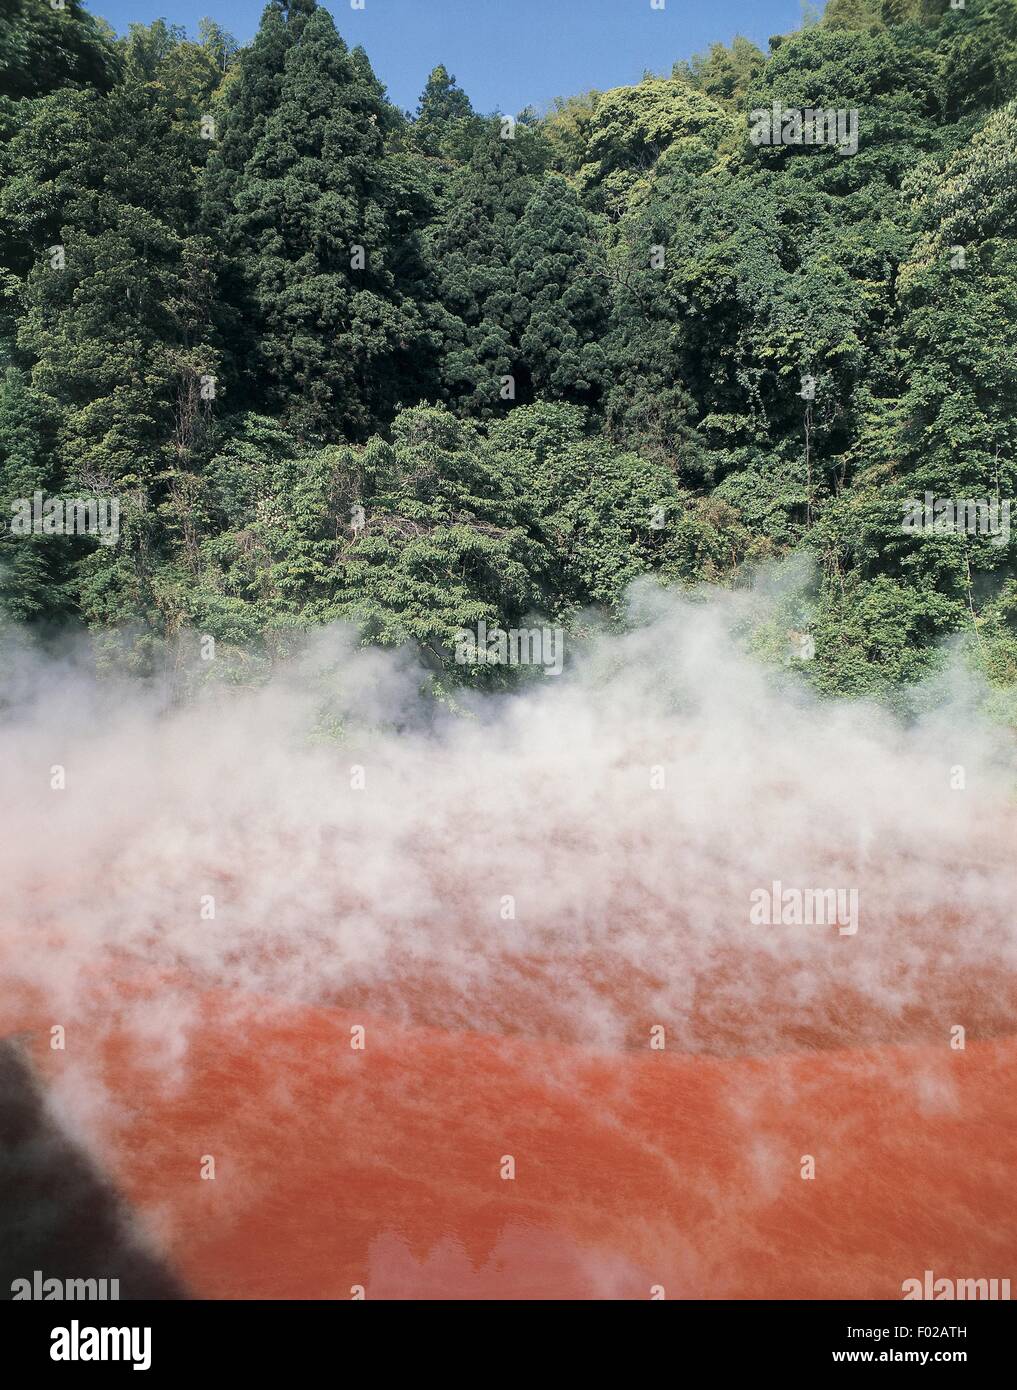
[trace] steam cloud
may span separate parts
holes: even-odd
[[[59,1126],[124,1175],[156,1250],[170,1247],[189,1273],[222,1266],[220,1293],[277,1294],[258,1272],[267,1245],[312,1239],[303,1227],[272,1236],[255,1223],[251,1248],[218,1247],[189,1175],[174,1208],[165,1174],[205,1151],[220,1083],[232,1089],[216,1148],[232,1154],[231,1200],[263,1212],[293,1203],[268,1156],[283,1130],[316,1184],[326,1164],[372,1165],[378,1222],[336,1255],[318,1253],[298,1294],[343,1297],[357,1280],[397,1296],[512,1288],[541,1296],[549,1278],[583,1296],[642,1296],[662,1272],[688,1296],[888,1296],[936,1254],[909,1216],[876,1265],[852,1232],[882,1229],[913,1163],[935,1184],[951,1142],[941,1125],[915,1146],[906,1124],[871,1204],[854,1168],[872,1143],[872,1106],[915,1116],[953,1106],[949,1031],[960,1024],[974,1043],[1012,1033],[1015,1004],[1013,752],[956,673],[928,693],[925,717],[907,724],[873,705],[824,701],[746,654],[744,637],[767,612],[766,593],[680,596],[650,587],[633,592],[633,624],[573,650],[564,675],[501,697],[463,694],[454,710],[421,695],[425,674],[412,653],[360,649],[348,629],[320,631],[258,690],[217,683],[182,701],[176,682],[99,678],[85,649],[44,657],[12,642],[5,657],[0,759],[6,791],[0,953],[0,1027],[32,1039]],[[527,1163],[540,1162],[550,1212],[575,1202],[566,1235],[511,1207],[472,1276],[447,1228],[446,1164],[467,1161],[483,1173],[501,1151],[502,1113],[545,1115],[527,1143]],[[751,1235],[786,1188],[817,1125],[824,1144],[825,1200],[845,1223],[839,1260],[798,1234],[790,1252]],[[750,921],[750,895],[777,880],[788,888],[857,891],[858,929]],[[973,1177],[953,1198],[944,1256],[977,1233],[984,1262],[1007,1255],[993,1213],[999,1189]],[[380,1024],[398,1063],[384,1072],[335,1071],[347,1020]],[[980,1087],[964,1100],[970,1149],[961,1173],[999,1143],[987,1105],[1002,1058],[980,1054]],[[589,1173],[611,1153],[641,1182],[603,1186],[593,1209],[561,1161],[576,1144]],[[638,1062],[662,1028],[674,1093]],[[59,1066],[45,1064],[46,1032],[58,1022],[74,1040]],[[395,1197],[390,1174],[421,1146],[410,1187]],[[189,1088],[189,1118],[150,1099]],[[460,1200],[484,1212],[490,1188],[471,1179]],[[419,1264],[394,1231],[419,1227]],[[318,1021],[297,1036],[284,1020],[296,1010]],[[397,1033],[433,1039],[418,1057]],[[418,1199],[418,1182],[431,1184],[432,1219]],[[154,1086],[139,1110],[124,1093]],[[66,789],[51,788],[53,766],[65,768]]]
[[[149,998],[134,1023],[169,1055],[183,1055],[187,1017],[173,982],[320,1005],[356,1006],[405,1021],[558,1038],[597,1047],[644,1046],[654,1024],[682,1051],[726,1052],[941,1036],[955,1020],[988,1034],[1006,1028],[1013,1012],[1012,751],[965,706],[943,706],[910,728],[872,706],[819,701],[750,660],[735,635],[755,597],[713,595],[708,602],[645,590],[635,596],[641,620],[628,632],[595,638],[562,678],[503,697],[468,696],[453,715],[420,698],[421,671],[410,654],[358,649],[350,631],[326,630],[259,691],[215,690],[182,705],[168,691],[97,679],[79,656],[9,661],[0,754],[10,806],[0,859],[6,891],[5,970],[9,985],[45,994],[60,1017],[92,1012],[133,973],[160,978],[162,1004]],[[777,880],[789,887],[857,890],[861,921],[853,937],[829,925],[750,925],[749,894]],[[340,742],[314,738],[324,698],[347,731]],[[51,790],[50,767],[66,767],[66,791]],[[201,920],[203,896],[215,896],[215,919]],[[950,787],[954,766],[964,766],[965,789]]]

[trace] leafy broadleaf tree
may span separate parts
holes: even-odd
[[[121,63],[109,26],[93,17],[78,0],[67,0],[57,9],[44,0],[5,0],[4,12],[0,19],[0,98],[33,98],[67,86],[107,91],[115,84],[121,69]]]

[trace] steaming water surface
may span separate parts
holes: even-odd
[[[1017,1246],[1006,1189],[1016,1142],[1006,1112],[1015,1056],[1013,751],[953,696],[909,727],[872,708],[811,700],[748,659],[731,635],[741,600],[685,601],[659,596],[634,631],[601,639],[560,678],[444,715],[420,698],[421,671],[409,655],[356,651],[349,633],[329,631],[259,691],[214,690],[187,702],[90,675],[85,662],[20,657],[9,666],[0,752],[9,810],[0,855],[5,890],[0,1007],[6,1033],[21,1033],[60,1124],[113,1174],[147,1237],[193,1290],[214,1296],[409,1297],[646,1297],[659,1285],[672,1297],[898,1297],[901,1282],[931,1267],[947,1275],[1012,1276]],[[752,920],[753,893],[836,889],[854,895],[856,923]],[[324,698],[346,731],[341,742],[318,739]],[[207,1155],[215,1157],[215,1181],[198,1176]]]

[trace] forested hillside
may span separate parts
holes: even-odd
[[[350,49],[316,0],[270,0],[253,43],[241,49],[211,20],[193,37],[161,21],[120,38],[73,1],[9,0],[0,36],[0,578],[5,615],[44,641],[72,626],[127,633],[124,648],[140,670],[186,636],[212,635],[223,655],[273,657],[302,629],[341,619],[358,623],[365,642],[418,642],[427,662],[456,680],[491,681],[498,672],[454,663],[455,633],[483,622],[507,630],[538,617],[570,628],[596,610],[620,618],[629,583],[648,573],[671,585],[747,584],[761,566],[804,551],[814,562],[785,593],[771,654],[795,661],[822,692],[889,693],[929,672],[952,637],[1003,695],[1017,684],[1017,539],[1006,529],[903,525],[910,499],[973,499],[999,504],[1017,496],[1017,0],[831,0],[822,19],[759,50],[742,38],[632,86],[563,97],[549,112],[479,113],[445,68],[434,69],[413,114],[394,108],[363,49]],[[118,498],[118,538],[15,529],[9,519],[40,492],[46,498]],[[857,113],[857,144],[756,141],[751,116],[776,104]]]

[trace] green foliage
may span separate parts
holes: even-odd
[[[413,128],[413,144],[425,155],[450,159],[467,157],[472,138],[476,135],[479,122],[474,114],[468,97],[456,84],[456,80],[443,65],[438,65],[430,74],[419,103]]]
[[[1017,597],[1012,536],[903,524],[911,505],[931,497],[1011,502],[1017,489],[1017,5],[1009,0],[836,0],[765,54],[741,36],[675,65],[672,76],[558,100],[546,114],[479,117],[444,65],[431,71],[414,117],[395,109],[361,48],[349,50],[316,0],[270,0],[255,38],[243,50],[211,19],[192,37],[164,20],[132,25],[121,41],[78,6],[9,0],[0,42],[0,509],[32,496],[116,495],[122,508],[116,545],[81,536],[0,536],[0,594],[6,614],[37,628],[77,620],[104,632],[126,627],[136,663],[188,627],[212,634],[243,663],[284,648],[297,630],[336,619],[357,623],[363,642],[415,642],[444,681],[501,682],[506,673],[454,663],[456,635],[482,621],[509,629],[541,616],[578,624],[592,607],[621,619],[632,580],[653,576],[660,584],[744,583],[758,564],[805,553],[813,578],[787,597],[760,641],[776,661],[804,631],[815,641],[815,660],[799,662],[820,690],[896,698],[955,642],[988,678],[999,718],[1017,719]],[[858,151],[847,155],[825,142],[753,143],[752,111],[857,110]]]
[[[175,488],[175,474],[196,466],[211,404],[201,399],[201,380],[220,377],[219,355],[210,334],[216,248],[191,230],[197,218],[192,162],[199,138],[174,122],[170,107],[151,84],[128,83],[106,95],[65,90],[34,101],[6,151],[19,175],[5,184],[0,202],[21,245],[37,248],[34,261],[16,287],[21,311],[16,354],[28,367],[35,416],[46,419],[50,449],[44,484],[58,492],[123,498],[122,538],[117,552],[88,541],[77,569],[77,601],[83,615],[98,622],[155,617],[150,579],[154,548],[161,543],[161,509]]]
[[[426,311],[409,292],[424,289],[412,214],[425,197],[385,151],[386,108],[377,80],[347,49],[326,12],[304,0],[298,5],[270,5],[256,44],[241,56],[237,81],[227,86],[221,108],[223,134],[208,163],[206,225],[222,225],[231,269],[223,289],[236,314],[244,361],[237,358],[247,396],[277,410],[301,436],[315,439],[338,434],[360,439],[390,415],[401,397],[419,395],[427,382],[421,364],[428,354]]]
[[[445,394],[464,410],[485,417],[504,410],[503,383],[508,376],[517,379],[519,400],[529,399],[529,374],[526,364],[517,358],[514,336],[515,273],[511,263],[519,222],[537,185],[546,151],[541,140],[522,126],[512,139],[504,138],[501,119],[489,119],[467,162],[450,178],[440,214],[432,229],[427,246],[438,277],[439,297],[444,310],[442,372]]]
[[[5,0],[5,12],[0,17],[0,98],[34,98],[63,87],[92,88],[107,92],[120,72],[120,63],[108,29],[85,10],[79,0],[64,0],[63,8],[55,9],[44,0]]]
[[[50,496],[60,491],[60,479],[53,474],[53,439],[55,422],[24,372],[12,367],[0,379],[0,513],[6,521],[0,537],[0,611],[17,622],[50,622],[70,617],[74,610],[71,588],[75,546],[64,537],[47,536],[14,537],[6,525],[17,499],[33,499],[37,489]]]
[[[595,399],[608,378],[608,363],[601,341],[608,326],[610,311],[606,263],[591,220],[580,206],[578,198],[563,178],[552,176],[544,180],[529,199],[513,235],[510,264],[515,292],[512,309],[515,326],[516,356],[526,364],[532,393],[547,398]]]
[[[621,605],[628,584],[638,576],[655,572],[670,581],[697,580],[717,547],[716,531],[698,514],[694,499],[679,487],[671,470],[637,454],[615,450],[588,433],[588,417],[574,406],[544,404],[516,410],[491,429],[490,440],[500,471],[519,480],[533,530],[547,553],[550,607],[560,616],[594,604]]]
[[[217,26],[205,27],[206,43],[191,43],[180,26],[167,26],[164,20],[156,20],[150,25],[130,24],[127,39],[123,42],[127,80],[151,84],[161,93],[178,121],[196,124],[209,110],[230,59],[230,54],[236,50],[235,41]]]
[[[511,624],[537,602],[539,595],[532,574],[540,570],[539,547],[520,524],[520,501],[511,479],[493,469],[479,428],[438,408],[420,408],[399,414],[393,425],[391,442],[374,439],[364,447],[343,445],[309,453],[268,419],[249,416],[233,423],[226,446],[209,464],[203,501],[205,537],[200,541],[201,581],[190,595],[190,617],[206,631],[229,642],[245,642],[267,629],[342,619],[357,622],[365,641],[396,644],[415,639],[438,664],[450,664],[456,632],[483,619]]]
[[[714,43],[706,54],[696,54],[689,60],[675,63],[672,76],[683,79],[715,101],[729,107],[740,108],[743,98],[761,75],[766,63],[766,57],[758,47],[743,36],[736,34],[729,49],[723,43]]]
[[[647,78],[636,86],[613,89],[600,96],[590,121],[584,161],[577,174],[578,181],[592,208],[616,219],[635,205],[643,195],[656,162],[665,152],[670,156],[693,153],[710,160],[730,127],[730,118],[718,104],[682,80]]]
[[[585,161],[585,153],[590,137],[590,130],[601,95],[598,91],[592,90],[576,96],[555,99],[549,112],[542,121],[542,129],[548,144],[551,167],[566,174],[575,174]]]

